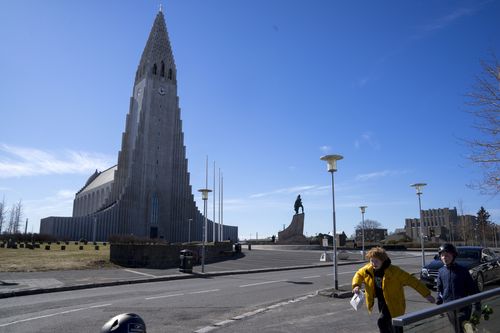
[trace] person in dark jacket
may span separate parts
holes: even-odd
[[[454,245],[447,243],[440,246],[439,251],[440,258],[444,265],[439,269],[437,281],[437,289],[438,293],[437,300],[437,304],[445,303],[478,293],[478,287],[473,280],[467,268],[460,265],[455,262],[458,253]],[[448,312],[448,318],[454,327],[456,332],[463,332],[463,323],[471,318],[472,310],[472,306],[467,306],[456,311],[452,311]],[[476,310],[481,306],[476,304]]]

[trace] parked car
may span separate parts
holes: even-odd
[[[479,291],[483,291],[484,285],[498,281],[500,281],[500,257],[495,252],[488,248],[477,246],[457,246],[458,255],[455,262],[469,269],[469,271],[472,277],[477,284]],[[438,270],[444,265],[437,254],[433,261],[423,267],[421,271],[420,278],[428,287],[435,288],[437,282]]]

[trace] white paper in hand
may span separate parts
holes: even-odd
[[[350,303],[356,312],[361,306],[362,306],[364,298],[364,292],[360,291],[359,293],[355,293],[351,299]]]

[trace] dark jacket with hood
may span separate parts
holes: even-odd
[[[470,274],[468,269],[454,262],[448,266],[445,265],[439,269],[437,283],[437,287],[438,295],[437,299],[438,303],[442,302],[445,303],[478,293],[478,289]]]

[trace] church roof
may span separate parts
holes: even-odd
[[[149,35],[148,40],[142,54],[138,69],[145,69],[149,68],[155,64],[158,66],[163,62],[167,68],[171,68],[175,72],[175,63],[167,30],[163,13],[160,9],[156,17]]]
[[[108,169],[98,173],[91,182],[87,183],[86,186],[79,191],[78,194],[82,194],[86,192],[90,191],[107,183],[114,181],[114,173],[117,168],[117,165],[113,166]]]

